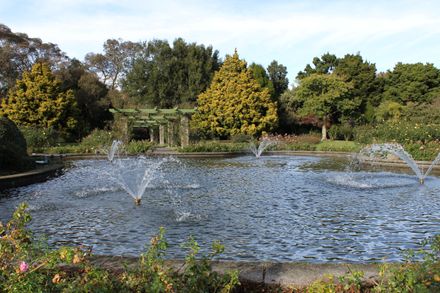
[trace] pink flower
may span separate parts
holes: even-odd
[[[25,262],[23,260],[20,264],[19,269],[21,273],[22,271],[22,273],[27,271],[29,269],[29,265]]]

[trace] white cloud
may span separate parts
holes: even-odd
[[[248,2],[249,7],[228,1],[218,1],[207,3],[200,1],[178,1],[174,0],[152,1],[134,0],[130,1],[96,0],[91,3],[87,0],[45,0],[34,2],[34,13],[17,17],[6,24],[16,31],[26,32],[31,36],[56,43],[71,56],[82,59],[86,52],[100,52],[103,44],[107,38],[120,38],[135,41],[165,38],[171,41],[177,37],[207,45],[211,44],[223,54],[232,53],[236,47],[244,58],[267,65],[271,60],[275,59],[286,65],[291,73],[295,73],[309,63],[313,57],[328,51],[339,54],[365,52],[369,60],[377,63],[389,61],[385,66],[390,66],[406,54],[415,53],[402,47],[411,48],[430,45],[439,48],[439,43],[434,43],[440,33],[440,20],[435,13],[440,6],[433,1],[424,6],[414,1],[390,1],[385,4],[380,2],[354,1],[300,1]],[[433,62],[434,56],[420,56],[422,62],[428,61]],[[383,52],[391,55],[383,56],[379,54],[381,47]],[[305,60],[292,60],[298,58],[308,58]]]

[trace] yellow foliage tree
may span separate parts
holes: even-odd
[[[269,90],[261,87],[259,83],[254,79],[252,72],[248,69],[245,61],[240,59],[236,51],[232,56],[228,55],[219,71],[215,73],[214,77],[209,88],[198,97],[197,102],[197,111],[193,116],[193,124],[202,132],[208,135],[224,138],[232,135],[243,134],[257,136],[274,129],[278,121],[276,104],[271,101]]]
[[[17,124],[25,126],[32,126],[48,128],[52,128],[63,131],[71,131],[77,126],[77,119],[75,118],[77,111],[76,101],[72,90],[61,91],[61,82],[53,75],[49,66],[45,63],[36,63],[29,72],[24,72],[21,80],[17,80],[15,87],[10,90],[6,99],[3,99],[0,108],[0,115],[6,116]]]

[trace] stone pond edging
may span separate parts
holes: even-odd
[[[18,187],[32,184],[45,181],[50,178],[53,177],[64,168],[64,164],[60,163],[54,163],[29,171],[10,175],[0,176],[0,190]]]
[[[106,155],[86,154],[61,154],[57,155],[39,154],[35,154],[39,156],[45,156],[60,159],[60,163],[51,164],[29,171],[12,175],[0,176],[0,190],[22,186],[45,181],[55,175],[64,168],[63,161],[90,159],[107,159]],[[160,150],[152,151],[145,154],[147,156],[174,156],[178,158],[229,158],[248,155],[248,152],[199,152],[183,153],[167,149],[160,149]],[[323,151],[268,151],[262,155],[267,156],[279,155],[286,156],[304,156],[333,157],[344,158],[355,157],[358,153]],[[389,160],[370,159],[366,157],[357,157],[361,159],[361,163],[374,166],[381,166],[402,169],[409,169],[407,164],[399,160]],[[423,161],[416,161],[417,165],[427,168],[431,162]],[[440,175],[440,165],[435,165],[432,171],[432,174]]]
[[[165,151],[161,150],[159,151],[152,151],[144,153],[141,155],[158,157],[165,156],[173,156],[179,158],[230,158],[248,155],[252,154],[248,152],[181,152],[170,150]],[[288,156],[309,156],[342,157],[348,157],[353,155],[356,153],[344,152],[336,152],[314,151],[270,151],[265,153],[261,156],[271,156],[275,155]],[[98,159],[107,159],[107,155],[95,154],[63,154],[61,155],[52,155],[54,156],[58,156],[66,160]],[[126,157],[138,156],[136,155],[128,155]],[[44,155],[43,153],[38,155]]]
[[[316,264],[304,262],[258,262],[236,261],[212,261],[212,270],[221,274],[235,269],[239,271],[239,279],[243,286],[254,288],[259,287],[303,288],[316,281],[321,280],[327,276],[337,277],[360,271],[364,273],[362,280],[364,287],[371,287],[378,278],[380,269],[380,264],[375,263],[369,264],[333,263],[323,264]],[[91,262],[95,265],[114,272],[122,272],[124,268],[133,269],[138,265],[138,258],[133,257],[96,255],[91,258]],[[184,260],[168,260],[164,263],[174,270],[178,271],[184,264]]]
[[[388,159],[371,159],[365,156],[361,156],[357,153],[348,152],[326,151],[267,151],[261,156],[274,156],[278,155],[283,156],[310,156],[317,157],[352,158],[356,157],[361,160],[361,164],[373,166],[381,166],[399,169],[411,169],[407,164],[400,160]],[[248,155],[252,155],[248,152],[189,152],[187,153],[170,150],[161,149],[145,153],[146,156],[154,156],[158,157],[165,156],[173,156],[179,158],[230,158]],[[99,159],[106,159],[107,157],[103,155],[91,155],[67,154],[62,156],[67,160],[71,160],[90,159],[94,158]],[[415,161],[418,165],[424,168],[428,168],[431,162],[427,161]],[[440,175],[440,164],[434,166],[431,174]]]

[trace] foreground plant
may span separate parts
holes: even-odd
[[[147,252],[141,255],[139,266],[134,270],[124,272],[121,278],[129,288],[137,292],[230,292],[239,284],[238,279],[238,272],[234,271],[221,275],[212,270],[211,263],[214,258],[224,251],[224,247],[217,242],[213,242],[213,250],[210,254],[197,258],[200,248],[196,241],[191,236],[187,242],[183,244],[183,247],[189,249],[189,252],[180,268],[173,268],[165,262],[164,258],[168,244],[164,237],[165,230],[161,228],[158,235],[151,239],[150,246]]]
[[[378,278],[371,284],[367,284],[363,282],[363,272],[354,271],[338,278],[331,276],[327,276],[321,280],[315,282],[303,290],[292,290],[291,292],[325,293],[338,292],[366,292],[387,293],[440,292],[440,234],[428,239],[423,242],[424,248],[417,251],[407,251],[405,257],[405,262],[401,264],[381,264]]]
[[[79,263],[84,257],[84,252],[78,248],[61,248],[58,250],[49,250],[40,242],[33,242],[33,237],[31,231],[26,228],[26,224],[31,220],[31,215],[26,211],[27,205],[21,204],[14,213],[11,220],[5,225],[0,222],[0,291],[11,292],[31,292],[52,291],[55,289],[54,284],[50,281],[53,277],[53,270],[58,266],[62,264],[72,264]]]
[[[408,251],[406,254],[406,259],[404,264],[396,266],[385,264],[381,267],[380,274],[380,282],[374,287],[374,292],[440,292],[440,235],[437,235],[423,242],[425,248],[418,251]]]
[[[238,272],[232,272],[221,275],[212,271],[211,262],[217,255],[223,252],[224,247],[215,241],[213,245],[213,252],[198,259],[199,247],[192,237],[184,246],[190,250],[182,267],[177,270],[166,264],[164,259],[168,245],[164,237],[165,230],[161,228],[158,235],[152,238],[149,249],[140,258],[138,266],[133,270],[126,269],[121,273],[114,272],[95,266],[91,260],[89,251],[84,248],[62,247],[56,250],[50,249],[41,242],[35,242],[31,231],[25,227],[31,219],[31,215],[26,211],[27,205],[21,204],[14,213],[11,220],[5,225],[0,223],[0,292],[230,292],[238,283]]]

